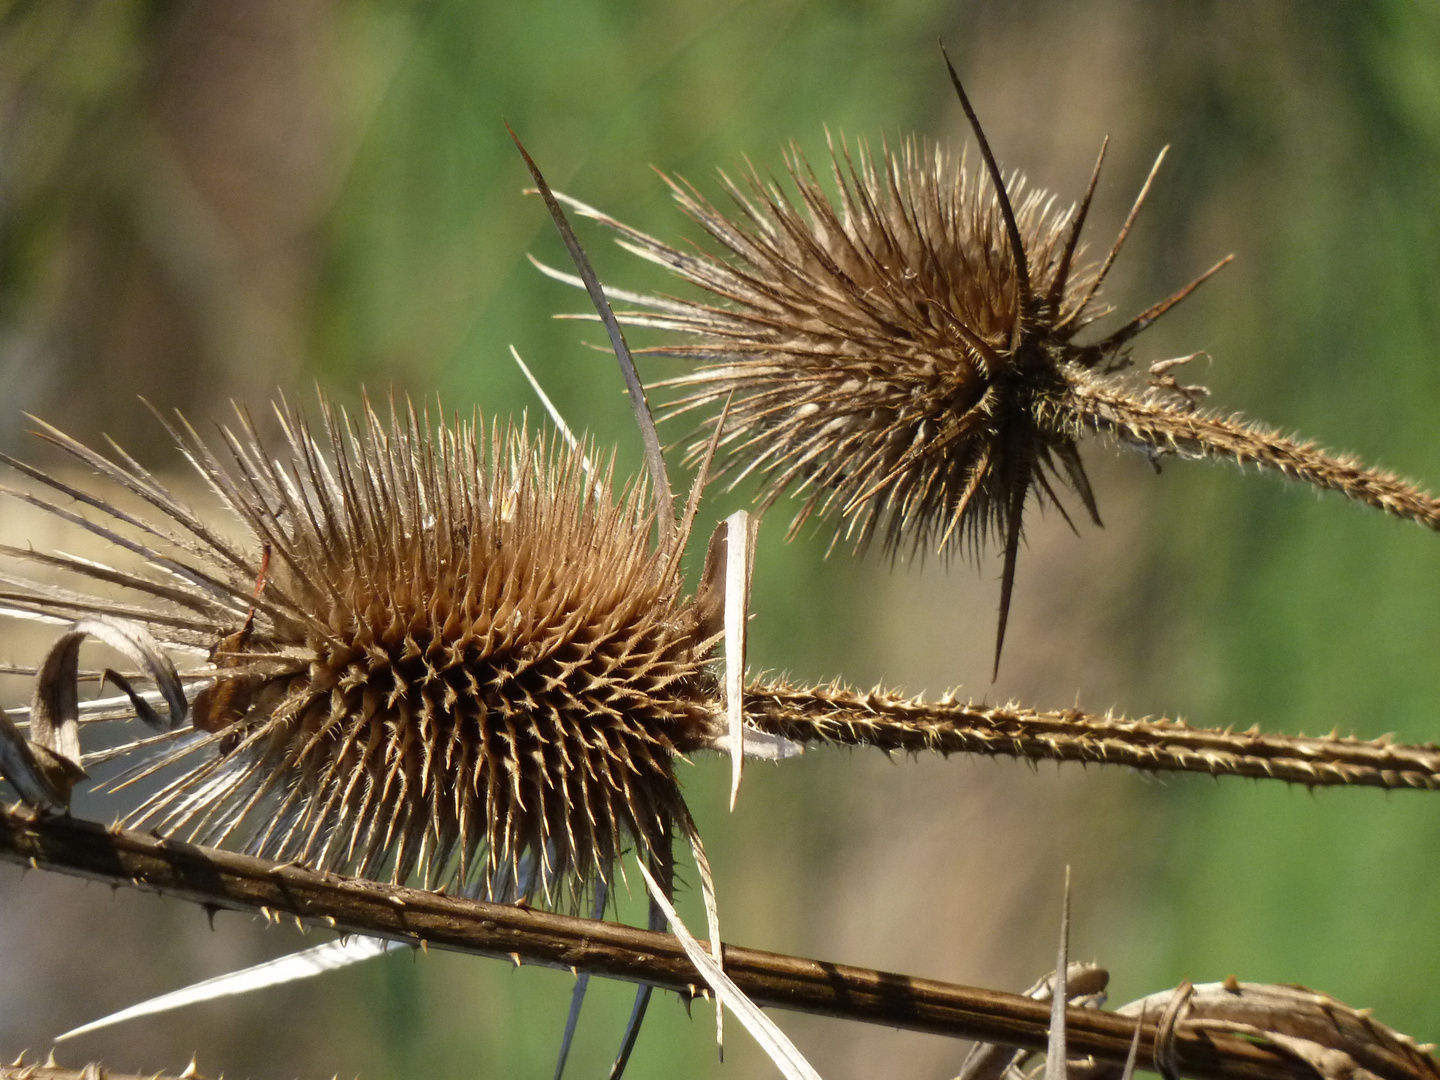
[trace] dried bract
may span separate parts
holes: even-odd
[[[232,841],[257,854],[365,876],[467,886],[487,895],[569,895],[607,877],[629,845],[656,864],[668,863],[673,829],[690,827],[673,769],[676,756],[706,745],[716,731],[716,686],[705,664],[712,643],[694,602],[682,597],[672,534],[652,545],[653,504],[643,483],[617,495],[609,477],[588,473],[584,453],[507,425],[457,422],[436,428],[412,409],[383,421],[369,406],[356,421],[327,406],[319,435],[288,406],[277,410],[288,440],[288,460],[277,464],[244,414],[217,454],[187,427],[176,434],[189,459],[249,534],[234,542],[125,456],[104,457],[50,428],[44,436],[160,513],[138,518],[99,496],[79,495],[104,517],[86,527],[145,560],[133,573],[70,557],[7,548],[11,558],[36,560],[79,577],[78,591],[25,583],[5,597],[9,607],[66,620],[103,612],[144,625],[168,649],[201,654],[206,665],[186,675],[204,684],[192,707],[194,731],[130,775],[180,767],[132,818],[207,843]],[[91,594],[99,584],[119,585],[130,599],[103,602]],[[76,490],[34,469],[19,467],[68,498]],[[27,496],[59,516],[81,521],[59,501]]]

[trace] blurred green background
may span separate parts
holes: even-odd
[[[1080,192],[1102,135],[1114,137],[1089,235],[1104,249],[1159,147],[1174,148],[1107,295],[1122,314],[1144,307],[1232,250],[1238,262],[1139,341],[1141,361],[1208,350],[1195,376],[1231,407],[1440,485],[1440,10],[1399,1],[1238,4],[1139,0],[526,3],[461,0],[10,0],[0,12],[0,442],[28,454],[22,412],[33,411],[88,439],[109,432],[153,467],[176,463],[137,395],[201,418],[320,385],[344,400],[392,388],[499,415],[535,406],[505,350],[514,343],[569,417],[638,466],[639,448],[618,379],[593,327],[549,318],[585,305],[524,258],[564,259],[501,123],[513,125],[556,187],[663,237],[691,236],[650,165],[715,191],[714,172],[747,156],[774,170],[791,136],[819,160],[826,128],[874,138],[920,131],[962,145],[965,133],[934,44],[945,37],[1003,163],[1068,200]],[[716,870],[726,938],[741,944],[1016,990],[1052,968],[1063,867],[1075,873],[1073,953],[1109,966],[1115,1003],[1192,978],[1305,982],[1424,1040],[1440,1037],[1439,803],[1434,795],[1325,791],[988,761],[917,761],[823,752],[749,771],[736,813],[724,811],[725,762],[700,760],[683,777]],[[764,528],[755,585],[754,666],[934,694],[959,684],[987,700],[1183,716],[1202,724],[1437,739],[1440,545],[1416,528],[1230,468],[1175,462],[1157,479],[1143,460],[1088,447],[1107,528],[1074,538],[1054,516],[1031,521],[1001,678],[988,682],[999,563],[909,566],[823,555],[824,536],[783,545],[784,506]],[[65,1047],[60,1061],[141,1071],[184,1066],[240,1077],[549,1076],[571,982],[568,974],[434,955],[392,957],[295,987],[127,1026]],[[173,903],[0,867],[0,1053],[10,1054],[133,1001],[315,940]],[[777,1013],[825,1077],[953,1076],[963,1048],[940,1039]],[[716,1065],[709,1006],[655,1002],[630,1072],[635,1077],[773,1075],[738,1029]],[[604,1075],[629,1006],[630,987],[595,984],[571,1062],[574,1077]],[[596,229],[581,229],[604,279],[635,288],[670,287]],[[709,521],[729,511],[743,492],[706,503]],[[702,924],[692,888],[681,909]]]

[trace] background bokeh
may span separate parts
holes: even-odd
[[[934,42],[948,42],[1003,165],[1070,200],[1081,190],[1102,135],[1114,137],[1089,235],[1107,244],[1160,146],[1173,150],[1106,295],[1122,314],[1141,308],[1233,250],[1238,261],[1139,341],[1142,361],[1195,352],[1212,400],[1440,485],[1440,12],[1400,1],[1244,4],[1139,0],[959,3],[924,0],[532,2],[481,0],[0,0],[0,447],[36,456],[22,414],[32,411],[87,439],[110,433],[153,467],[178,463],[138,395],[201,419],[320,385],[343,400],[391,389],[502,414],[535,407],[505,350],[517,346],[571,421],[640,462],[620,382],[592,327],[549,318],[585,305],[524,260],[564,258],[501,123],[512,124],[557,187],[663,237],[691,236],[650,165],[714,189],[714,172],[747,156],[772,169],[792,136],[818,160],[826,128],[875,139],[919,131],[960,144],[966,139]],[[921,761],[819,751],[776,767],[750,767],[736,813],[725,812],[726,763],[700,759],[683,777],[715,867],[728,940],[973,984],[1019,989],[1052,967],[1064,866],[1075,873],[1073,953],[1108,965],[1117,1002],[1191,978],[1305,982],[1424,1040],[1440,1036],[1439,804],[1433,795],[1305,790],[984,760]],[[1226,467],[1116,456],[1098,443],[1087,450],[1107,527],[1073,536],[1055,516],[1031,519],[1000,680],[989,682],[999,562],[910,565],[824,554],[824,536],[783,545],[783,505],[762,530],[752,629],[755,667],[934,694],[961,683],[977,698],[1185,716],[1201,724],[1436,740],[1440,545],[1417,528]],[[60,1060],[141,1071],[184,1066],[251,1077],[549,1076],[572,980],[566,974],[451,956],[405,954],[274,992],[129,1025],[64,1047]],[[152,994],[317,940],[175,903],[0,866],[0,1053],[42,1049],[55,1033]],[[777,1013],[825,1077],[950,1077],[964,1048],[940,1039]],[[630,1075],[763,1077],[773,1070],[738,1030],[716,1065],[710,1007],[656,999]],[[630,987],[595,983],[572,1059],[573,1076],[603,1075],[629,1007]],[[667,286],[592,228],[582,232],[604,279],[633,287]],[[5,533],[59,544],[7,505]],[[0,640],[9,660],[33,659],[37,638]],[[705,504],[713,521],[742,493]],[[692,889],[681,910],[703,924]]]

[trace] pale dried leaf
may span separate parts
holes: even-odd
[[[739,510],[726,519],[726,567],[724,616],[725,634],[725,695],[732,766],[730,809],[734,809],[743,772],[744,742],[743,698],[749,594],[754,554],[754,543],[758,523],[744,510]]]
[[[0,775],[11,784],[27,804],[61,813],[68,808],[68,790],[61,792],[37,759],[36,748],[27,741],[6,712],[0,708]]]
[[[123,1022],[225,997],[266,989],[340,969],[409,946],[378,938],[354,936],[345,937],[234,972],[208,979],[137,1004],[66,1032],[55,1039],[57,1043]]]
[[[664,911],[674,933],[691,962],[714,992],[718,1000],[732,1009],[740,1021],[789,1080],[820,1080],[819,1075],[777,1025],[737,987],[691,934],[642,861],[639,866],[655,903]]]

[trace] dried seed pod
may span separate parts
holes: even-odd
[[[66,620],[94,613],[143,624],[166,648],[201,654],[206,686],[193,701],[193,734],[136,770],[139,777],[183,765],[131,818],[203,842],[233,841],[256,854],[375,877],[464,885],[492,895],[517,894],[576,900],[587,885],[606,879],[626,846],[659,865],[668,864],[672,830],[689,824],[674,772],[675,756],[704,746],[722,729],[701,606],[681,595],[673,530],[652,545],[653,503],[643,482],[616,495],[609,475],[588,474],[584,452],[507,425],[473,422],[436,427],[412,409],[383,421],[368,405],[357,421],[325,405],[323,435],[288,406],[276,409],[288,440],[288,461],[276,464],[243,412],[237,430],[223,432],[225,461],[186,426],[175,434],[191,462],[249,534],[242,542],[186,506],[127,456],[106,457],[47,427],[43,436],[159,512],[141,517],[13,461],[66,499],[26,498],[142,557],[146,566],[133,572],[67,557],[6,548],[9,557],[36,560],[80,577],[80,590],[46,587],[11,578],[6,606]],[[88,523],[61,504],[76,496],[109,519]],[[129,599],[105,602],[93,595],[100,584],[121,586]]]
[[[1196,412],[1196,388],[1180,387],[1165,360],[1151,368],[1148,380],[1124,380],[1132,339],[1228,261],[1109,333],[1085,342],[1081,333],[1107,311],[1096,299],[1151,184],[1149,178],[1105,260],[1083,263],[1080,236],[1099,174],[1099,160],[1082,200],[1068,211],[1015,175],[1005,184],[958,80],[955,85],[978,138],[985,176],[919,139],[879,153],[832,144],[833,197],[794,146],[785,160],[794,195],[750,167],[740,182],[721,179],[738,212],[724,213],[689,186],[667,180],[681,208],[714,240],[719,252],[681,251],[573,201],[575,208],[618,231],[622,245],[712,294],[713,302],[615,292],[638,308],[624,315],[629,322],[677,333],[683,340],[645,351],[696,361],[696,371],[663,384],[681,390],[670,414],[710,410],[732,400],[722,443],[729,457],[717,475],[760,476],[762,507],[789,490],[802,499],[791,533],[814,515],[834,521],[836,540],[947,553],[967,543],[976,552],[994,538],[1004,549],[997,664],[1011,592],[1025,506],[1032,497],[1059,506],[1058,490],[1068,487],[1097,525],[1100,517],[1077,448],[1082,434],[1100,432],[1150,453],[1223,458],[1271,469],[1440,529],[1440,503],[1398,479],[1238,418]]]

